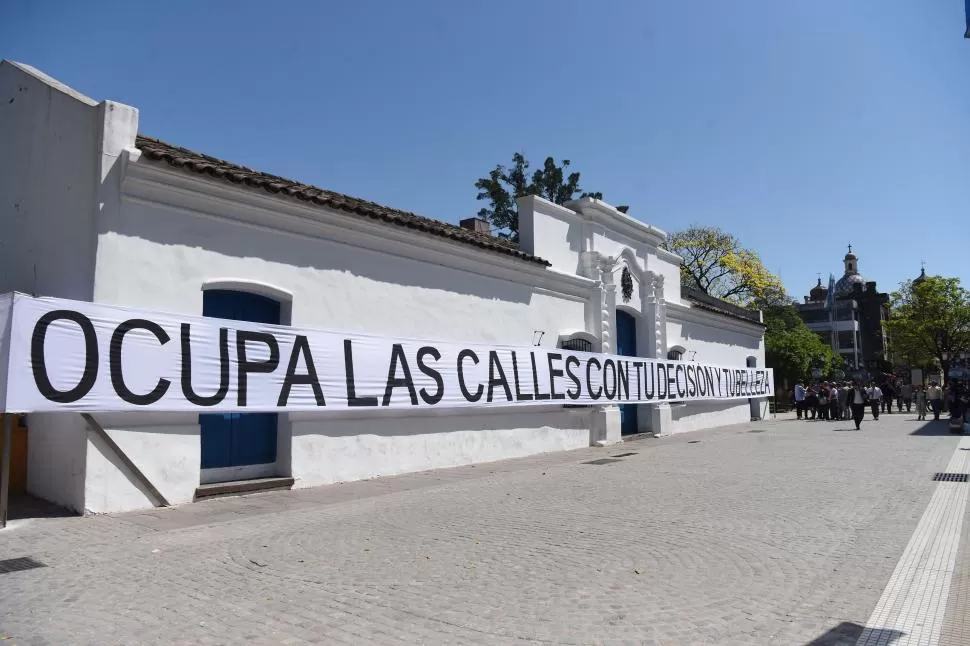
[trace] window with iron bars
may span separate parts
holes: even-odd
[[[593,343],[587,339],[578,337],[563,340],[560,344],[561,349],[579,352],[593,352]],[[563,404],[564,408],[588,408],[592,406],[590,405]]]

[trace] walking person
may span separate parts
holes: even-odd
[[[926,397],[930,407],[932,409],[935,421],[939,420],[943,402],[943,393],[937,382],[932,381],[926,393]]]
[[[886,412],[888,414],[892,414],[892,404],[895,398],[895,391],[891,382],[887,380],[880,388],[881,396],[882,412]]]
[[[927,403],[926,393],[922,385],[917,385],[914,392],[917,412],[917,420],[922,421],[926,419]]]
[[[799,382],[795,384],[793,396],[794,397],[797,419],[801,420],[805,411],[806,388]]]
[[[847,398],[856,430],[860,430],[862,420],[864,419],[866,405],[869,401],[867,392],[860,383],[852,382],[850,388],[847,394]]]
[[[851,383],[845,383],[841,389],[841,394],[843,399],[842,403],[843,415],[844,420],[852,420],[852,413],[850,397],[853,389]]]
[[[881,402],[883,395],[882,391],[878,385],[877,387],[873,381],[866,392],[869,403],[871,407],[874,420],[878,420],[880,414]]]
[[[900,404],[899,409],[902,413],[902,405],[905,405],[907,413],[911,412],[912,408],[914,389],[912,385],[908,383],[901,385],[899,390],[900,398]]]

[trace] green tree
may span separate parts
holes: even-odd
[[[561,165],[557,165],[553,157],[547,157],[542,168],[528,174],[529,164],[522,153],[514,153],[511,168],[498,164],[488,175],[477,180],[475,186],[479,191],[476,199],[489,201],[489,206],[481,208],[478,212],[479,217],[487,219],[500,235],[518,241],[519,222],[516,199],[528,195],[538,195],[557,204],[563,204],[573,199],[578,192],[581,196],[602,199],[602,192],[581,192],[579,171],[566,174],[570,160],[563,160]]]
[[[949,373],[950,361],[957,353],[970,351],[970,293],[962,287],[958,278],[928,276],[923,279],[901,283],[900,289],[892,294],[892,308],[890,317],[886,324],[892,346],[897,354],[916,364],[934,359],[939,361],[945,379]]]
[[[766,365],[774,369],[776,385],[787,382],[790,387],[797,381],[812,379],[812,368],[820,368],[823,378],[830,379],[835,371],[841,369],[843,365],[842,358],[815,333],[808,329],[799,316],[795,307],[789,300],[788,304],[771,305],[762,310],[766,327],[765,338]]]
[[[681,268],[681,286],[697,289],[709,295],[743,305],[756,301],[767,303],[781,303],[787,298],[780,279],[764,266],[757,253],[742,246],[736,237],[716,227],[692,226],[686,230],[670,235],[666,248],[682,257],[683,261]]]

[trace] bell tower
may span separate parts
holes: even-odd
[[[852,245],[848,244],[848,253],[844,256],[845,275],[858,274],[858,260],[856,255],[852,251]]]

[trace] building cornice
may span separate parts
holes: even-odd
[[[208,216],[226,219],[263,229],[319,238],[521,284],[585,300],[596,281],[555,271],[522,259],[490,253],[471,246],[387,226],[327,209],[278,198],[258,190],[226,185],[158,164],[129,163],[122,187],[123,197]]]
[[[665,305],[669,319],[681,322],[693,322],[721,329],[742,333],[749,336],[761,339],[764,335],[765,328],[763,324],[754,322],[749,322],[730,316],[695,307],[667,301]]]
[[[628,236],[638,242],[643,242],[658,247],[667,241],[667,233],[658,228],[636,219],[618,210],[610,204],[595,198],[586,197],[567,202],[565,206],[581,214],[589,220],[602,224],[610,229]]]
[[[654,254],[659,260],[680,266],[684,260],[677,254],[662,247],[667,241],[667,234],[658,228],[644,223],[619,211],[605,202],[591,198],[584,198],[559,205],[539,196],[531,195],[518,198],[517,203],[521,209],[529,206],[538,212],[560,217],[565,220],[586,223],[585,236],[594,230],[602,232],[614,231],[630,239],[632,248],[645,255]],[[589,225],[595,225],[595,230]]]
[[[683,258],[677,254],[659,246],[655,248],[658,258],[665,261],[680,267],[683,263]]]

